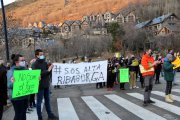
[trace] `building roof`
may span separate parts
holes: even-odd
[[[70,20],[66,20],[66,22],[65,20],[63,24],[68,24],[66,25],[70,26],[76,21]]]
[[[153,25],[158,24],[163,22],[168,18],[173,15],[175,16],[175,14],[174,13],[170,13],[170,14],[163,15],[153,19],[151,23],[148,25]]]
[[[173,16],[177,16],[173,13],[171,13],[169,14],[163,15],[158,17],[151,20],[146,21],[138,24],[134,27],[137,29],[138,29],[142,28],[146,26],[149,26],[161,23],[163,22],[168,18],[173,15]]]
[[[78,23],[76,24],[81,25],[82,21],[81,23],[81,20],[77,20],[72,23]]]
[[[126,16],[130,13],[136,10],[136,9],[132,7],[128,7],[130,8],[123,9],[119,11],[116,13],[115,12],[115,16],[116,18],[119,14],[123,14],[121,15]]]
[[[138,29],[142,28],[146,26],[150,23],[151,23],[151,20],[150,20],[143,22],[136,25],[135,28]]]

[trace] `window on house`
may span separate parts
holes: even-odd
[[[68,26],[65,26],[64,29],[66,31],[68,31]]]
[[[170,19],[172,21],[176,18],[173,16],[171,16]]]
[[[154,26],[154,28],[156,31],[158,27],[156,26]]]
[[[134,16],[133,15],[129,15],[128,18],[128,22],[134,22]]]
[[[174,23],[168,23],[170,26],[174,26],[176,24]]]
[[[124,23],[123,22],[123,18],[121,17],[117,17],[117,22],[120,24]]]

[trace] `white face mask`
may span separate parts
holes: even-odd
[[[21,61],[20,63],[19,61],[19,65],[22,67],[25,67],[26,66],[26,62],[25,61]]]
[[[38,58],[42,60],[46,58],[45,57],[44,55],[40,55],[42,56],[38,56],[40,57]]]

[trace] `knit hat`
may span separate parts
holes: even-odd
[[[172,54],[167,54],[166,58],[170,61],[172,61],[173,57]]]

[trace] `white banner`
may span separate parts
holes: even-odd
[[[107,80],[107,61],[100,61],[98,62],[85,63],[73,64],[67,64],[53,63],[54,67],[52,71],[52,85],[67,85],[82,84],[95,83],[102,82],[106,82]]]

